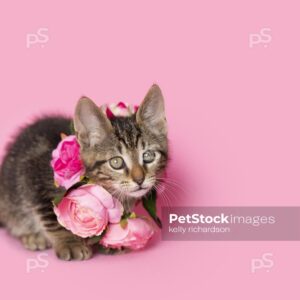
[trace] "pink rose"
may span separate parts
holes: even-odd
[[[80,181],[80,178],[85,172],[83,164],[80,158],[80,146],[78,143],[75,135],[71,135],[66,137],[61,140],[56,149],[52,152],[52,156],[51,165],[54,172],[54,178],[57,185],[65,187],[67,189],[76,183]]]
[[[95,236],[99,236],[103,231],[107,227],[108,223],[119,223],[123,212],[123,208],[119,201],[113,198],[112,195],[99,185],[87,184],[71,191],[64,197],[58,205],[54,207],[54,211],[57,216],[58,221],[61,225],[69,230],[74,234],[84,238]]]
[[[114,118],[115,117],[128,117],[132,115],[137,111],[138,107],[139,106],[133,106],[123,102],[118,102],[120,103],[115,103],[107,105],[103,105],[101,108],[104,113],[106,113],[107,117],[110,119]]]
[[[100,245],[101,244],[106,247],[120,249],[118,248],[125,247],[133,250],[137,250],[143,248],[154,234],[153,228],[150,222],[145,219],[140,218],[131,218],[127,219],[128,222],[126,227],[123,229],[120,223],[116,224],[110,224],[105,234],[100,241]]]

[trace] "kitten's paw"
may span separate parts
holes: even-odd
[[[70,242],[57,245],[55,248],[55,250],[57,257],[63,260],[69,261],[70,260],[86,260],[92,257],[92,248],[89,246],[81,242],[73,241],[75,242]]]
[[[51,248],[51,244],[50,243],[45,237],[42,233],[36,233],[38,234],[33,234],[25,235],[21,237],[21,240],[25,248],[33,251],[40,250],[44,250],[48,248]]]

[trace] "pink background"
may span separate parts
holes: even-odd
[[[0,140],[1,154],[5,145],[18,126],[45,112],[57,112],[72,113],[77,99],[84,93],[99,104],[120,100],[139,103],[152,83],[159,83],[165,96],[170,135],[172,159],[169,175],[181,186],[169,190],[174,205],[299,205],[300,194],[299,89],[300,52],[299,31],[299,1],[158,1],[29,1],[4,1],[0,5],[0,32],[1,42],[0,75],[1,83]],[[90,261],[65,263],[56,259],[52,251],[47,251],[49,267],[26,272],[26,260],[37,255],[24,249],[2,229],[0,233],[1,298],[6,299],[87,299],[92,296],[98,299],[122,299],[142,297],[146,299],[228,299],[299,299],[300,242],[162,242],[158,240],[144,251],[116,257],[98,255]],[[273,254],[274,267],[251,273],[251,260],[268,252]],[[48,28],[49,42],[26,48],[26,34],[36,33],[40,27]],[[263,28],[271,28],[272,41],[249,48],[249,34],[258,32]]]

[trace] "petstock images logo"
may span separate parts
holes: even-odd
[[[300,241],[300,207],[171,207],[164,207],[162,211],[163,227],[162,236],[163,240],[180,240],[185,241],[189,240],[224,241],[243,241]]]

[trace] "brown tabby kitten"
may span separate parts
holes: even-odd
[[[109,120],[99,108],[88,98],[81,98],[78,102],[75,113],[74,126],[81,148],[81,156],[87,170],[86,175],[94,181],[105,188],[122,202],[126,209],[130,210],[136,201],[150,191],[158,180],[158,175],[165,169],[168,157],[167,130],[164,107],[164,101],[160,88],[154,84],[150,89],[136,114],[130,117],[119,117]],[[53,172],[50,166],[51,154],[59,142],[61,133],[71,134],[70,125],[72,119],[56,116],[43,118],[22,130],[13,143],[9,146],[1,168],[0,177],[0,221],[11,233],[22,241],[25,247],[31,250],[42,250],[52,246],[58,257],[64,260],[83,260],[92,257],[92,250],[85,240],[75,236],[70,232],[60,226],[53,211],[52,200],[61,190],[55,187],[53,183]]]

